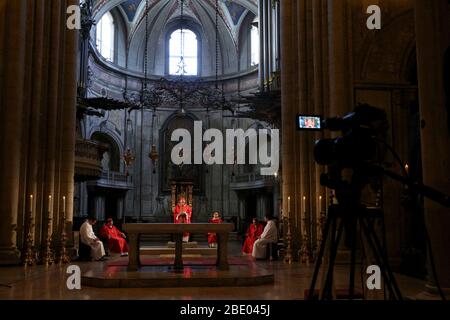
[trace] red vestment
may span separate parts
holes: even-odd
[[[175,223],[185,223],[190,224],[191,222],[192,212],[192,208],[188,205],[187,204],[183,206],[179,205],[176,205],[173,212],[174,222]],[[183,236],[185,238],[189,237],[190,233],[184,233]],[[181,214],[184,213],[185,215],[185,219],[184,219]]]
[[[242,250],[243,253],[250,254],[252,253],[254,243],[263,232],[264,229],[261,223],[256,226],[252,223],[248,229],[247,234],[246,232],[246,237]]]
[[[108,244],[109,248],[112,252],[121,253],[128,253],[128,245],[126,241],[122,236],[122,233],[114,225],[112,226],[105,225],[100,229],[99,233],[102,238],[108,239]]]
[[[216,233],[208,233],[208,244],[218,243],[217,242],[217,237]],[[211,218],[210,220],[209,218],[209,223],[221,223],[224,221],[220,218]]]

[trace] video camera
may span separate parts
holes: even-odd
[[[365,104],[360,104],[350,113],[342,117],[324,119],[320,116],[314,115],[298,115],[296,119],[298,130],[313,131],[317,131],[328,130],[334,132],[341,132],[341,135],[335,138],[328,138],[317,140],[314,149],[314,157],[316,162],[321,165],[325,165],[329,167],[328,174],[321,176],[321,184],[332,189],[336,189],[342,186],[341,171],[346,168],[353,169],[365,181],[359,181],[361,185],[367,183],[368,177],[383,174],[373,168],[380,168],[371,164],[378,164],[382,162],[384,157],[384,148],[378,141],[385,141],[386,134],[388,130],[388,122],[386,113],[384,110]]]

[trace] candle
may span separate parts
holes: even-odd
[[[288,217],[289,215],[291,210],[289,209],[291,209],[290,206],[290,201],[291,199],[289,195],[288,200]]]
[[[30,195],[30,212],[33,213],[33,195]]]
[[[306,196],[303,196],[303,212],[306,213]]]
[[[406,174],[409,174],[409,166],[406,162],[404,169],[405,167]]]
[[[322,196],[319,196],[319,213],[323,212],[322,211]]]
[[[64,217],[65,219],[66,205],[66,198],[67,197],[63,196],[63,211]]]

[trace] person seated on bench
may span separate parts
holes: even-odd
[[[99,233],[101,238],[107,239],[108,247],[111,252],[120,253],[122,257],[124,256],[128,256],[128,245],[126,241],[126,237],[124,233],[120,231],[117,227],[114,226],[113,218],[108,218],[104,226],[100,229]]]
[[[253,248],[252,256],[257,259],[267,259],[267,246],[277,242],[278,240],[278,233],[277,229],[276,224],[271,214],[266,214],[265,219],[266,223],[267,223],[262,234],[255,242]]]
[[[252,219],[252,223],[249,227],[246,233],[246,237],[242,250],[242,254],[247,255],[252,254],[255,241],[260,237],[263,232],[263,225],[259,223],[258,219],[256,217]]]
[[[81,242],[87,245],[91,248],[91,255],[92,259],[98,261],[102,261],[106,260],[104,247],[102,242],[95,234],[92,227],[98,220],[94,217],[88,217],[88,219],[84,222],[80,228],[80,236]]]
[[[210,232],[209,234],[208,232],[208,246],[211,248],[216,248],[217,246],[217,234],[215,233]],[[214,211],[213,216],[210,220],[209,218],[209,223],[223,223],[223,221],[220,216],[219,212],[215,212]]]

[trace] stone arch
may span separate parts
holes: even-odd
[[[413,11],[408,10],[391,19],[383,28],[374,35],[366,39],[361,47],[361,53],[359,57],[356,73],[359,80],[373,82],[389,82],[394,83],[405,82],[405,58],[407,58],[415,44],[414,20]],[[396,43],[395,47],[391,43]]]
[[[246,70],[251,68],[250,61],[251,63],[251,41],[250,28],[252,24],[256,17],[256,15],[249,11],[244,18],[241,23],[239,29],[238,37],[239,45],[239,71]]]
[[[160,193],[167,194],[170,192],[170,186],[171,180],[178,179],[192,180],[194,184],[194,194],[202,194],[204,190],[204,182],[203,165],[194,165],[194,164],[179,166],[174,165],[171,160],[171,154],[172,150],[179,142],[172,142],[171,139],[172,132],[176,129],[185,129],[189,131],[191,135],[191,145],[193,146],[195,137],[194,134],[194,122],[199,120],[195,114],[188,113],[173,112],[165,121],[161,127],[159,134],[160,166],[159,164],[160,180]],[[194,161],[192,147],[192,161]]]
[[[91,136],[91,140],[100,142],[108,145],[108,151],[105,152],[102,162],[103,166],[103,170],[108,171],[117,172],[121,172],[121,156],[122,154],[119,146],[116,142],[112,136],[104,132],[99,131],[95,131]]]
[[[173,32],[180,28],[187,29],[195,33],[197,40],[198,47],[197,54],[198,65],[197,68],[197,76],[201,77],[202,73],[202,69],[203,37],[204,33],[201,26],[195,21],[188,17],[182,20],[178,18],[171,21],[166,25],[164,32],[165,38],[164,55],[165,75],[169,75],[169,49],[170,37]]]
[[[126,20],[122,11],[115,7],[110,10],[105,12],[94,21],[99,21],[103,15],[109,12],[112,16],[114,23],[114,61],[108,63],[120,66],[125,68],[127,61],[127,41],[129,30]],[[97,35],[96,36],[97,30],[95,26],[91,32],[92,46],[94,49],[95,53],[99,58],[102,55],[98,52],[96,43]]]
[[[242,166],[242,168],[241,172],[245,174],[252,173],[258,174],[260,169],[260,165],[258,162],[255,166],[255,164],[250,164],[248,161],[246,164]],[[260,129],[266,129],[270,130],[270,128],[269,128],[259,121],[256,121],[249,125],[246,130],[252,129],[256,130],[257,135],[256,140],[257,145],[258,143],[258,149],[259,147],[259,138],[258,134]],[[250,141],[248,139],[245,144],[245,151],[247,162],[249,158],[249,145]],[[270,141],[270,137],[269,136],[268,142]],[[259,158],[259,155],[256,157]]]

